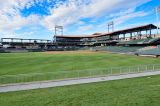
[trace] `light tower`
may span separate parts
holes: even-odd
[[[55,36],[58,35],[64,36],[63,35],[63,26],[55,25]]]
[[[63,36],[63,26],[55,25],[55,29],[54,42],[56,42],[56,36],[58,35]]]
[[[110,27],[113,33],[114,29],[114,22],[112,21],[107,24],[108,26],[108,34],[110,31]]]
[[[155,9],[156,17],[157,29],[157,34],[159,34],[159,30],[160,26],[159,23],[160,25],[159,20],[159,16],[160,10],[160,6],[157,6]]]

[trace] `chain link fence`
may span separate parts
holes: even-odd
[[[80,71],[72,71],[54,72],[38,73],[28,74],[10,75],[6,75],[0,76],[0,85],[7,84],[19,83],[30,82],[42,81],[57,80],[63,80],[74,79],[87,78],[92,77],[109,76],[115,75],[128,74],[136,73],[147,72],[156,71],[160,71],[160,64],[156,64],[152,65],[142,65],[138,66],[120,67],[106,68],[92,69]]]

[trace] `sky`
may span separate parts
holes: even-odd
[[[97,32],[107,32],[107,23],[113,21],[114,23],[115,30],[118,30],[141,25],[149,24],[151,23],[157,25],[155,12],[154,9],[155,7],[160,6],[160,0],[0,0],[0,38],[4,37],[8,38],[9,37],[22,38],[53,39],[54,33],[54,29],[55,25],[59,25],[64,27],[64,35],[74,35],[72,36],[81,35],[90,35]]]

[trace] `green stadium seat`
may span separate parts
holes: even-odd
[[[117,44],[122,45],[135,45],[138,44],[136,45],[141,44],[150,44],[160,39],[160,38],[147,38],[145,39],[140,39],[128,41],[121,41]]]
[[[156,48],[152,48],[147,50],[143,50],[137,51],[137,54],[140,55],[158,55],[159,57],[160,53],[160,47],[158,45]]]
[[[105,51],[115,52],[120,53],[131,53],[132,52],[133,53],[139,49],[144,48],[142,47],[137,47],[139,46],[135,47],[131,47],[119,46],[103,46],[105,47],[100,47],[94,48],[94,50]]]

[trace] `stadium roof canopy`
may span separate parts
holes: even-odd
[[[62,35],[56,35],[55,37],[60,37],[60,38],[93,38],[94,37],[97,36],[97,35],[63,35],[63,36]],[[99,35],[98,35],[99,36]]]
[[[155,29],[158,27],[152,24],[147,24],[149,25],[146,25],[135,27],[122,30],[116,31],[109,33],[102,34],[101,36],[108,35],[117,35],[129,33],[136,32],[150,30]]]
[[[105,35],[110,36],[117,35],[129,33],[143,31],[155,29],[158,28],[156,26],[152,24],[147,24],[149,25],[146,25],[135,27],[122,30],[120,30],[108,33],[96,33],[92,35],[85,35],[79,36],[81,35],[75,36],[67,36],[69,35],[60,36],[56,35],[56,37],[71,38],[93,38],[94,37],[107,36]]]

